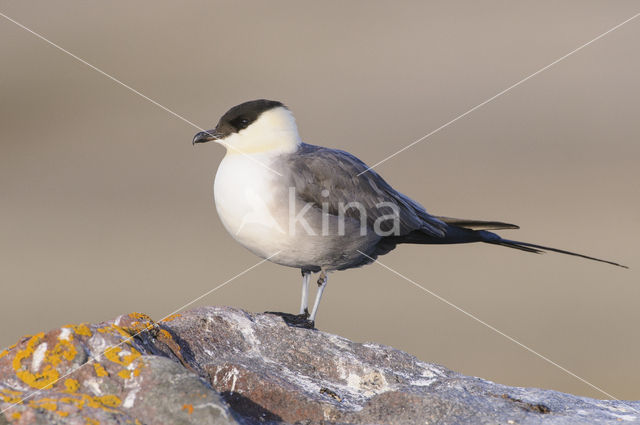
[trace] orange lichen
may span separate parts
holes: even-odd
[[[166,330],[164,329],[160,329],[158,333],[158,339],[166,343],[171,342],[169,341],[173,342],[173,338],[171,334]],[[177,346],[178,350],[180,350],[180,348],[181,347]]]
[[[67,340],[59,340],[51,351],[47,350],[45,354],[45,361],[55,366],[61,363],[63,359],[68,361],[72,361],[77,354],[77,349],[72,343]]]
[[[108,326],[103,327],[96,330],[100,333],[119,334],[125,338],[125,342],[129,343],[128,339],[129,340],[131,339],[131,335],[123,328],[119,326],[114,323],[113,323]]]
[[[132,371],[130,368],[126,369],[122,369],[122,370],[118,372],[118,376],[119,376],[123,379],[129,379],[133,377],[137,377],[141,374],[141,370],[145,365],[142,361],[138,361],[136,366]]]
[[[170,339],[173,339],[172,335],[166,330],[164,329],[160,329],[158,333],[159,337]]]
[[[79,388],[79,382],[74,379],[70,378],[65,380],[64,384],[66,388],[66,391],[72,393],[77,392]]]
[[[117,331],[120,335],[126,338],[126,340],[125,341],[130,344],[131,336],[131,334],[124,328],[114,324],[111,325],[111,326],[113,330]]]
[[[100,377],[104,377],[109,375],[109,374],[103,366],[99,363],[94,363],[93,365],[97,376]]]
[[[117,396],[113,395],[105,395],[98,397],[93,397],[96,399],[102,404],[109,407],[118,407],[122,402]]]
[[[71,328],[78,335],[90,337],[92,336],[92,333],[89,327],[86,323],[84,323],[77,325],[73,325],[73,324],[65,326]]]
[[[181,348],[179,344],[174,340],[170,332],[164,329],[160,329],[157,336],[158,341],[159,341],[167,345],[167,346],[186,368],[193,371],[193,370],[188,364],[185,360],[181,353]]]
[[[32,373],[22,364],[22,360],[31,357],[35,350],[35,346],[41,341],[44,336],[44,333],[39,333],[31,338],[24,349],[18,351],[13,360],[13,368],[18,378],[30,386],[40,389],[45,388],[54,383],[59,377],[59,372],[51,366],[53,364],[46,364],[41,373]]]
[[[10,351],[18,345],[16,344],[14,344],[1,351],[0,352],[0,359],[4,357],[9,354]]]
[[[138,335],[144,332],[148,331],[151,333],[153,333],[156,325],[154,324],[142,323],[137,321],[132,323],[130,327],[122,327],[128,334],[128,335],[133,336]]]
[[[83,409],[85,406],[93,408],[99,408],[111,412],[113,407],[117,407],[121,404],[121,400],[116,395],[92,396],[79,393],[72,396],[62,397],[58,400],[63,403],[75,405],[79,409]]]
[[[131,371],[127,370],[128,369],[124,369],[119,372],[118,371],[118,376],[119,376],[123,379],[129,379],[131,376]]]
[[[55,346],[51,350],[47,348],[42,355],[41,363],[42,371],[30,371],[28,366],[23,365],[22,361],[32,357],[40,342],[44,337],[44,333],[40,333],[30,338],[25,348],[17,351],[13,360],[13,368],[17,376],[25,383],[33,387],[40,389],[46,388],[54,383],[58,379],[60,374],[56,367],[65,360],[70,362],[75,358],[78,352],[75,346],[68,340],[58,340]]]
[[[100,423],[98,420],[87,417],[85,417],[85,425],[100,425]]]
[[[13,419],[17,420],[21,418],[21,412],[15,412],[11,415],[12,419]]]
[[[48,410],[52,411],[56,411],[57,409],[57,402],[58,400],[50,398],[44,398],[42,399],[29,401],[29,406],[33,408],[39,408]]]
[[[134,312],[128,315],[130,318],[135,319],[143,320],[153,322],[153,321],[150,316],[146,315],[147,314]]]
[[[81,410],[85,407],[98,408],[110,413],[119,413],[115,408],[121,405],[121,399],[114,395],[106,395],[98,397],[79,393],[75,393],[71,395],[54,398],[43,398],[36,400],[32,400],[28,402],[29,407],[36,409],[44,409],[55,413],[62,417],[68,416],[69,412],[62,410],[58,410],[59,406],[69,405]],[[86,421],[90,418],[85,418]],[[99,423],[97,421],[93,423]]]
[[[182,314],[175,313],[165,318],[160,320],[160,322],[168,322],[172,321],[177,318],[182,316],[180,315]]]
[[[154,329],[156,326],[155,322],[147,315],[142,313],[131,313],[127,316],[131,319],[135,319],[128,325],[123,325],[122,328],[127,331],[131,335],[136,334]]]
[[[108,348],[104,353],[104,356],[108,359],[113,362],[124,366],[128,366],[134,361],[141,356],[141,353],[133,347],[129,347],[129,352],[126,351],[117,346]]]
[[[192,414],[194,409],[192,404],[184,404],[182,407],[183,410],[187,410],[188,414]]]
[[[14,404],[21,404],[23,397],[23,392],[2,388],[0,391],[0,399],[7,403]]]

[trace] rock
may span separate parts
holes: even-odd
[[[204,380],[194,373],[184,361],[180,346],[166,327],[155,323],[145,315],[134,313],[109,322],[92,325],[74,325],[24,338],[17,344],[0,353],[0,407],[4,413],[0,417],[0,424],[76,424],[80,425],[115,424],[230,424],[237,423],[220,395]]]
[[[575,396],[548,390],[508,387],[477,378],[464,376],[437,365],[425,363],[406,353],[378,344],[358,344],[338,336],[319,331],[288,326],[279,315],[253,314],[227,307],[205,307],[155,323],[145,315],[135,313],[95,325],[71,325],[24,339],[0,354],[0,424],[226,424],[289,423],[312,424],[328,423],[385,424],[433,423],[442,424],[580,424],[640,423],[640,402],[605,401]]]

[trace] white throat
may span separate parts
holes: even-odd
[[[301,143],[301,141],[293,114],[286,107],[278,107],[262,113],[257,120],[252,123],[249,127],[227,137],[220,142],[227,148],[227,155],[264,153],[273,154],[290,153],[296,151]]]

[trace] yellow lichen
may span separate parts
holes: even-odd
[[[65,417],[69,415],[69,412],[63,411],[56,411],[57,414],[62,417]]]
[[[11,419],[15,419],[17,420],[21,418],[21,412],[14,412],[11,417],[13,418]]]
[[[57,409],[57,401],[56,399],[48,398],[44,398],[42,399],[29,401],[29,406],[33,408],[39,408],[48,410],[52,411],[56,411]]]
[[[26,359],[32,356],[36,346],[40,340],[44,337],[44,333],[39,333],[31,338],[24,349],[18,351],[13,360],[13,368],[18,378],[30,386],[40,389],[46,388],[53,383],[59,378],[59,372],[49,364],[45,365],[41,373],[33,373],[27,369],[27,367],[22,364],[22,360]]]
[[[130,338],[130,335],[122,328],[121,327],[114,324],[111,324],[111,325],[96,329],[100,333],[106,333],[115,334],[117,333],[127,338]]]
[[[103,353],[105,357],[113,362],[123,366],[128,367],[139,358],[143,355],[139,351],[131,346],[127,346],[124,350],[118,346],[107,348]],[[118,376],[123,379],[127,379],[131,378],[132,372],[130,369],[123,369],[118,372]],[[102,366],[95,365],[97,376],[105,376],[107,372]],[[142,363],[135,369],[133,369],[133,375],[136,376],[140,375],[138,368],[142,366]]]
[[[61,416],[67,416],[69,412],[61,411],[57,411],[59,404],[65,404],[74,406],[81,411],[85,407],[101,409],[107,412],[114,413],[119,412],[113,408],[115,408],[121,405],[121,399],[114,395],[106,395],[98,397],[79,393],[73,393],[72,395],[55,398],[41,398],[43,399],[29,401],[28,405],[33,408],[40,408],[52,411],[54,411]]]
[[[72,393],[76,392],[79,388],[79,382],[74,379],[70,378],[65,380],[64,384],[66,388],[66,391]]]
[[[166,330],[161,328],[158,334],[158,339],[168,344],[169,343],[173,342],[173,338],[171,334]],[[177,349],[180,350],[180,346],[176,344],[174,344]]]
[[[160,322],[168,322],[172,321],[176,318],[181,317],[181,314],[175,313],[165,318],[160,320]]]
[[[95,396],[91,396],[84,394],[74,394],[74,397],[64,397],[60,398],[61,402],[75,405],[79,409],[83,409],[85,406],[93,408],[99,408],[110,412],[114,411],[110,408],[117,407],[121,404],[121,400],[116,395]]]
[[[73,360],[77,354],[77,349],[70,341],[66,340],[59,340],[52,350],[48,350],[45,354],[45,360],[55,366],[62,362],[63,359],[69,361]]]
[[[131,313],[127,316],[131,319],[135,319],[129,325],[123,326],[123,329],[129,333],[129,335],[135,335],[147,331],[154,329],[156,326],[155,322],[151,319],[148,315],[140,313]]]
[[[96,408],[100,408],[101,404],[99,400],[98,401],[96,397],[86,396],[88,397],[82,397],[82,399],[78,400],[78,408],[80,409],[84,408],[85,405],[89,407]]]
[[[130,313],[128,316],[133,319],[145,320],[146,321],[153,322],[153,321],[150,316],[147,315],[143,313],[132,312],[134,313]]]
[[[23,365],[22,361],[32,356],[39,343],[44,337],[44,333],[39,333],[31,338],[27,343],[25,348],[17,351],[13,361],[13,368],[17,376],[25,383],[33,387],[40,389],[47,388],[58,380],[60,374],[56,367],[64,360],[71,362],[77,354],[77,349],[69,340],[59,340],[51,350],[48,349],[44,352],[42,362],[42,372],[30,371],[28,366]]]
[[[103,366],[99,363],[94,363],[93,365],[97,376],[100,377],[104,377],[109,375],[109,374]]]
[[[23,397],[23,392],[2,388],[0,391],[0,399],[7,403],[14,404],[21,404]]]
[[[90,337],[92,336],[92,333],[88,325],[84,323],[77,325],[69,325],[65,326],[68,327],[72,328],[77,335],[85,336]]]
[[[125,342],[130,343],[131,336],[124,328],[114,324],[113,325],[112,323],[111,328],[116,331],[121,335],[126,338]]]
[[[85,425],[100,425],[100,423],[98,420],[87,417],[85,417]]]
[[[172,335],[166,330],[164,329],[160,329],[158,333],[159,337],[170,339],[172,339]]]
[[[141,356],[141,353],[133,347],[129,347],[129,353],[117,346],[108,348],[104,353],[104,356],[111,361],[120,365],[127,366],[135,360]]]
[[[94,397],[102,404],[109,407],[118,407],[122,403],[120,399],[117,396],[113,395],[106,395],[99,397]]]

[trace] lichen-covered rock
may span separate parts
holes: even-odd
[[[69,325],[56,330],[27,337],[0,353],[0,407],[3,412],[0,416],[0,424],[76,424],[80,425],[117,424],[222,424],[235,423],[225,403],[209,385],[182,363],[181,349],[169,331],[142,314],[133,313],[110,322],[93,325]]]
[[[227,307],[209,307],[193,310],[158,323],[141,314],[131,314],[103,324],[71,326],[26,338],[0,354],[0,424],[129,424],[292,423],[315,424],[325,423],[390,424],[433,423],[444,424],[582,424],[640,423],[640,402],[601,401],[545,390],[509,387],[455,373],[443,367],[422,362],[404,352],[376,344],[359,344],[324,332],[287,326],[281,317],[271,314],[253,314]]]

